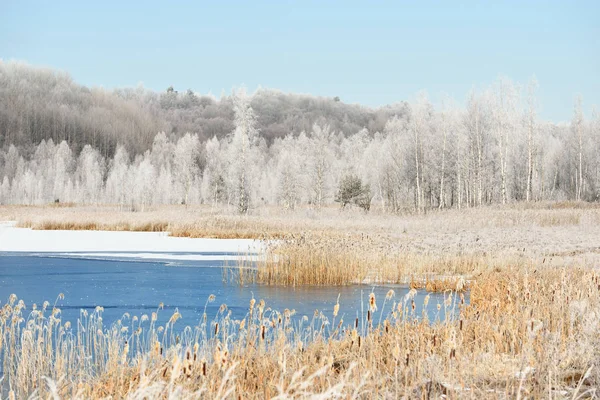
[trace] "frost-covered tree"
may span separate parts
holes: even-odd
[[[0,204],[5,205],[3,204],[8,204],[12,203],[11,201],[10,184],[7,176],[4,176],[4,177],[0,186]]]
[[[149,152],[147,152],[136,164],[133,168],[134,171],[133,176],[133,196],[135,204],[139,205],[142,212],[149,205],[153,204],[154,198],[156,180],[157,178],[155,169],[150,160]]]
[[[272,167],[276,174],[277,199],[284,209],[294,209],[301,201],[303,188],[304,186],[302,172],[306,167],[306,157],[302,154],[300,144],[297,139],[288,134],[283,140],[279,141],[274,145],[275,149],[272,151],[277,153],[273,158]],[[305,142],[306,137],[303,133],[301,142]]]
[[[126,149],[122,146],[118,146],[114,157],[110,162],[109,168],[106,181],[106,198],[107,202],[124,206],[130,205],[132,198],[132,183],[129,169],[130,160]]]
[[[328,200],[332,184],[332,177],[331,172],[334,162],[334,154],[331,147],[334,142],[334,135],[328,125],[322,126],[314,124],[309,139],[310,150],[308,163],[310,195],[311,203],[318,208],[322,207]]]
[[[571,123],[553,123],[541,120],[536,113],[539,107],[533,90],[526,91],[522,100],[519,85],[502,77],[486,88],[470,92],[463,107],[457,107],[451,98],[436,107],[421,93],[412,101],[371,109],[328,99],[261,89],[249,96],[243,90],[218,98],[175,89],[158,93],[140,87],[114,90],[91,89],[75,84],[68,75],[0,61],[0,94],[11,101],[0,102],[0,203],[41,204],[52,202],[109,203],[141,210],[152,204],[195,204],[228,205],[242,213],[259,205],[276,204],[289,210],[307,204],[318,208],[334,202],[340,186],[352,175],[371,188],[374,207],[389,212],[472,206],[517,201],[558,200],[600,201],[600,118],[596,111],[589,120],[579,99]]]
[[[215,136],[205,143],[206,165],[203,175],[202,182],[202,196],[205,202],[214,205],[219,203],[223,203],[227,201],[227,190],[225,176],[227,176],[225,155],[222,150],[220,141]]]
[[[74,161],[72,152],[67,142],[63,140],[56,148],[53,159],[54,173],[54,178],[52,192],[52,199],[65,202],[71,201],[68,194],[68,188]]]
[[[256,167],[259,162],[260,155],[258,149],[259,133],[256,127],[256,118],[253,110],[250,104],[250,99],[243,88],[237,92],[234,98],[235,128],[230,137],[228,145],[228,157],[229,183],[235,204],[239,213],[243,214],[247,212],[251,203],[251,194],[256,174]]]
[[[105,161],[98,151],[87,144],[83,149],[77,161],[77,167],[75,172],[76,190],[77,201],[83,203],[98,203],[101,198],[104,182],[104,177]]]
[[[178,196],[179,201],[183,204],[188,204],[190,192],[197,177],[200,173],[198,164],[198,160],[200,148],[200,143],[197,135],[188,133],[178,140],[174,150],[174,165],[173,174],[175,190]]]

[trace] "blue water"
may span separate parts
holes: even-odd
[[[164,303],[164,309],[158,312],[158,324],[165,324],[177,308],[183,319],[177,323],[180,327],[197,325],[202,317],[208,297],[212,294],[216,296],[216,300],[206,306],[208,319],[215,318],[222,303],[226,304],[234,319],[246,317],[251,298],[266,300],[266,306],[276,310],[295,309],[297,316],[312,316],[316,309],[332,319],[333,308],[339,296],[340,308],[338,319],[343,316],[348,323],[367,310],[369,293],[373,290],[376,295],[379,311],[374,315],[377,322],[386,295],[391,288],[395,291],[395,297],[387,303],[383,312],[384,317],[391,310],[393,301],[401,302],[409,289],[405,286],[393,285],[377,286],[355,285],[339,287],[306,286],[297,288],[264,286],[252,284],[242,286],[223,281],[223,261],[186,261],[119,259],[107,253],[93,259],[76,255],[62,256],[40,253],[0,253],[0,307],[13,293],[25,302],[28,311],[34,302],[40,307],[45,300],[61,309],[63,322],[70,321],[74,325],[82,309],[90,311],[97,306],[104,306],[103,321],[105,326],[112,324],[126,313],[140,317],[157,310],[159,303]],[[437,303],[444,304],[444,295],[432,293],[427,310],[430,320],[444,319],[444,306],[437,312]],[[415,298],[415,315],[421,315],[423,308],[423,299],[428,294],[420,290]],[[60,292],[64,294],[64,299],[56,299]]]

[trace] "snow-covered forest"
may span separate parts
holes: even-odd
[[[41,204],[54,202],[109,203],[140,209],[155,204],[202,204],[229,205],[242,213],[265,204],[291,209],[300,205],[353,204],[367,210],[375,208],[391,212],[437,208],[457,208],[520,201],[557,200],[600,201],[600,113],[584,116],[580,98],[575,101],[571,123],[555,124],[540,119],[535,79],[520,85],[501,77],[482,90],[474,90],[458,101],[448,98],[435,108],[423,92],[414,100],[375,109],[342,103],[339,98],[322,98],[261,89],[250,95],[241,90],[219,98],[171,88],[159,93],[142,88],[109,90],[80,86],[63,73],[12,62],[0,62],[0,204]]]

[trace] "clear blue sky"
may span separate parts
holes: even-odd
[[[570,120],[576,93],[583,96],[586,115],[590,113],[593,104],[600,105],[600,0],[586,1],[410,2],[256,1],[239,2],[103,1],[0,1],[0,59],[15,59],[68,71],[78,83],[109,88],[142,84],[157,91],[172,85],[178,90],[192,89],[198,92],[218,94],[244,84],[252,91],[258,86],[325,96],[339,96],[346,102],[376,106],[412,98],[417,91],[426,89],[435,103],[442,91],[462,102],[471,87],[483,87],[502,74],[524,83],[535,73],[540,85],[541,117],[555,121]]]

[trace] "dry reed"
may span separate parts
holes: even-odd
[[[17,398],[57,396],[65,398],[193,398],[197,397],[260,398],[282,397],[301,398],[314,395],[324,398],[333,397],[389,398],[408,397],[431,398],[442,396],[486,398],[593,397],[600,380],[596,367],[600,354],[598,311],[600,304],[600,280],[597,271],[584,268],[559,268],[514,266],[483,273],[470,287],[470,303],[463,303],[461,294],[450,290],[438,308],[456,309],[456,317],[441,320],[425,315],[415,315],[412,292],[398,300],[392,290],[384,300],[373,298],[365,307],[366,320],[336,321],[336,316],[316,312],[312,318],[297,318],[291,310],[273,311],[263,302],[251,301],[246,318],[234,321],[223,304],[215,321],[207,320],[176,335],[173,328],[181,316],[176,312],[165,326],[155,326],[155,316],[144,315],[106,327],[101,322],[102,308],[81,315],[80,321],[71,325],[61,321],[59,308],[46,304],[27,313],[24,304],[13,296],[0,312],[0,332],[5,392],[12,391]]]

